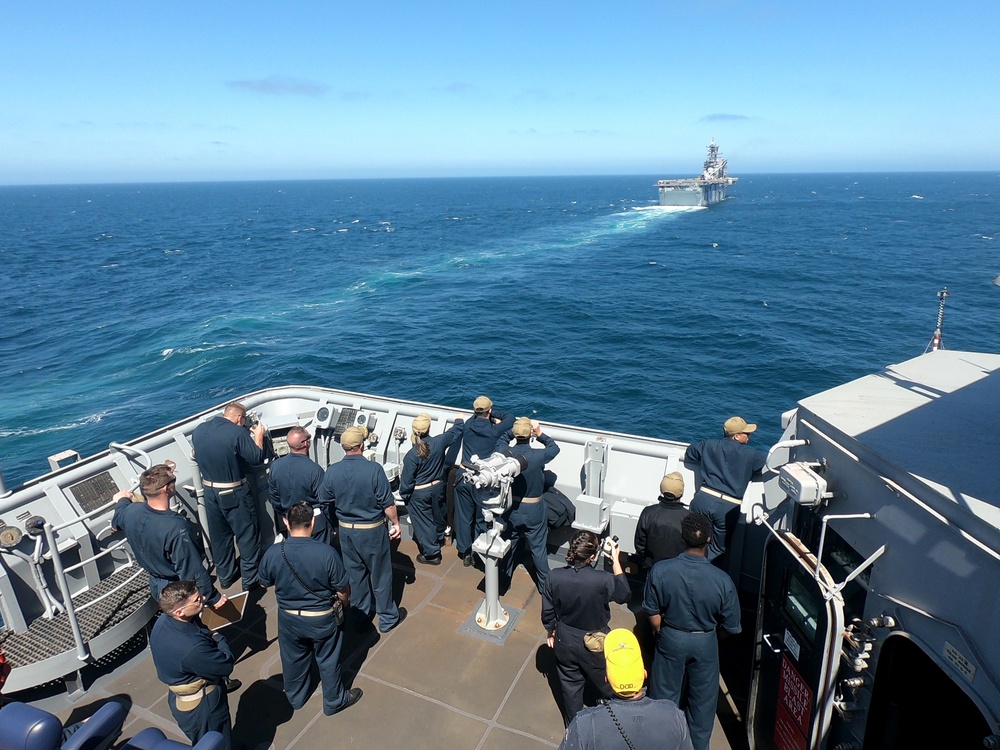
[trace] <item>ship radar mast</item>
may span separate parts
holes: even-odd
[[[937,295],[939,299],[939,307],[936,326],[932,339],[925,351],[937,351],[943,348],[942,332],[944,312],[946,301],[950,294],[945,286]]]
[[[727,178],[727,161],[719,157],[719,148],[713,137],[712,141],[708,147],[708,154],[703,166],[702,180],[718,180]]]

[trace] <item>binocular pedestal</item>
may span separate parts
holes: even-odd
[[[485,598],[475,615],[476,624],[485,631],[495,631],[504,628],[509,620],[509,613],[502,607],[499,597],[499,564],[510,551],[512,543],[501,535],[505,527],[498,517],[495,517],[489,529],[481,534],[472,544],[472,551],[479,555],[484,562],[485,570]]]

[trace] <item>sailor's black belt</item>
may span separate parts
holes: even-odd
[[[542,498],[540,495],[535,497],[527,497],[521,498],[520,503],[523,504],[531,504],[538,503]]]
[[[333,613],[333,608],[329,608],[324,610],[303,610],[299,609],[293,610],[286,609],[284,610],[287,614],[305,617],[316,617],[328,615]]]
[[[699,490],[708,494],[734,504],[741,505],[742,503],[742,499],[729,495],[702,485]]]
[[[663,619],[662,624],[674,630],[691,634],[705,634],[713,632],[709,630],[694,630],[680,627],[664,620]]]
[[[235,482],[213,482],[202,479],[202,485],[215,489],[234,489],[240,486],[246,482],[246,478],[244,478]]]
[[[384,518],[378,521],[368,522],[354,523],[342,521],[339,522],[339,525],[344,528],[353,529],[359,529],[363,530],[370,529],[374,529],[386,524],[386,519]]]
[[[438,479],[426,484],[418,485],[413,488],[416,490],[421,490],[433,487],[441,483],[442,480]]]

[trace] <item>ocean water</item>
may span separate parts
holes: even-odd
[[[1000,174],[934,174],[744,175],[725,202],[707,210],[656,208],[655,176],[278,182],[0,188],[0,466],[10,487],[47,471],[46,456],[71,447],[86,456],[257,388],[290,383],[315,384],[467,408],[480,392],[490,395],[498,407],[539,419],[686,441],[715,436],[732,413],[759,423],[758,445],[778,439],[780,415],[798,399],[923,352],[935,327],[938,290],[949,287],[944,343],[948,348],[997,351],[1000,314],[1000,255]]]

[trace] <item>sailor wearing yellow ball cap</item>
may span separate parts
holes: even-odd
[[[624,746],[638,750],[653,748],[657,750],[692,750],[692,744],[685,717],[673,701],[647,698],[644,686],[646,675],[638,642],[634,634],[627,629],[619,628],[611,631],[605,638],[604,649],[607,681],[616,697],[578,713],[568,728],[558,750],[602,750]]]

